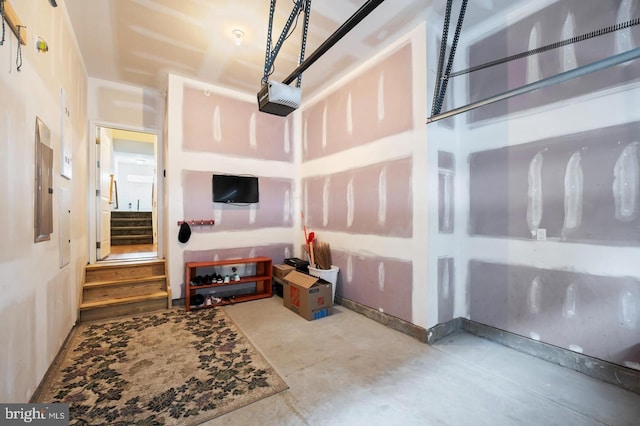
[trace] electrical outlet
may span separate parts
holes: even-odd
[[[546,240],[546,228],[540,228],[536,230],[536,238],[538,241],[542,241]]]

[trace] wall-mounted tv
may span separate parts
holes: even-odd
[[[255,203],[259,202],[259,195],[258,180],[257,176],[239,175],[213,174],[212,181],[213,202],[238,204]]]

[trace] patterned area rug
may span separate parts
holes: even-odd
[[[43,385],[36,402],[57,403],[70,403],[70,425],[126,424],[161,425],[196,425],[289,388],[220,308],[212,308],[189,312],[177,310],[101,322],[81,324],[71,338],[59,363]]]

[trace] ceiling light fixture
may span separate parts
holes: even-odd
[[[243,38],[245,34],[242,30],[238,29],[234,29],[232,32],[235,38],[235,44],[236,46],[240,46],[242,42],[242,38]]]

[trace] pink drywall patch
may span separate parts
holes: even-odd
[[[407,321],[412,322],[413,267],[412,262],[408,260],[388,258],[338,250],[332,250],[332,259],[334,264],[340,268],[338,280],[337,294],[348,299]]]
[[[232,205],[221,203],[213,203],[212,192],[212,175],[216,172],[184,171],[183,178],[184,220],[216,219],[215,226],[197,227],[191,229],[196,232],[210,232],[218,230],[231,230],[256,229],[270,227],[291,227],[293,223],[293,216],[291,211],[293,192],[293,180],[286,178],[259,177],[259,183],[260,203],[241,205]]]
[[[412,236],[413,207],[412,186],[412,158],[404,158],[324,176],[316,176],[303,179],[303,195],[306,224],[311,228],[353,233],[382,235],[408,238]]]
[[[338,152],[392,135],[411,130],[413,126],[413,114],[412,101],[413,97],[411,44],[405,44],[382,61],[352,80],[346,83],[323,99],[306,108],[302,114],[304,133],[304,160],[310,160]]]
[[[243,157],[292,162],[293,158],[292,146],[293,134],[292,117],[282,117],[258,112],[256,104],[185,86],[183,97],[183,149],[187,151],[208,152]]]

